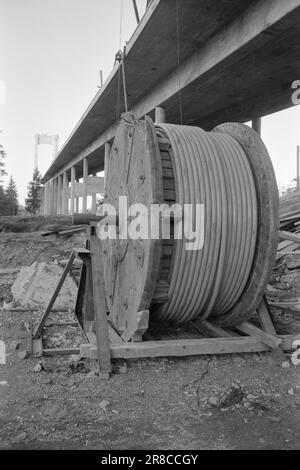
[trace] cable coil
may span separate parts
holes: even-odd
[[[255,254],[258,226],[258,205],[253,174],[245,151],[236,139],[224,133],[207,132],[197,127],[160,124],[156,126],[157,132],[170,142],[171,148],[170,154],[175,178],[176,204],[203,204],[205,209],[204,246],[201,251],[186,251],[185,240],[175,240],[172,264],[169,277],[169,300],[156,313],[159,320],[184,323],[199,317],[203,319],[223,316],[233,308],[242,296],[250,274]]]

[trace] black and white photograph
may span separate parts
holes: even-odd
[[[200,466],[204,451],[300,451],[300,0],[0,0],[0,451],[49,451],[91,451],[96,465],[136,468],[143,465]]]

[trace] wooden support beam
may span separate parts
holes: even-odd
[[[279,238],[282,240],[291,241],[295,243],[299,243],[300,245],[300,235],[299,235],[284,231],[279,231]]]
[[[37,327],[34,334],[33,339],[38,339],[41,335],[46,321],[48,317],[51,312],[57,298],[59,294],[63,284],[69,272],[75,258],[75,252],[72,252],[68,261],[67,265],[66,265],[60,280],[56,288],[54,293],[51,298],[49,303],[44,313],[41,318]]]
[[[261,330],[250,323],[246,322],[245,322],[235,328],[238,330],[255,338],[268,346],[273,349],[275,349],[279,348],[282,342],[283,341],[276,336],[271,335]]]
[[[201,339],[191,339],[159,341],[147,341],[139,343],[110,344],[111,359],[138,359],[150,357],[182,357],[204,355],[217,355],[247,353],[270,352],[270,347],[253,337],[247,336],[248,337]],[[281,346],[283,351],[292,351],[292,345],[295,341],[300,339],[300,335],[285,335],[277,337],[283,342]],[[80,348],[80,354],[84,357],[89,357],[92,359],[97,359],[97,347],[90,344],[83,344]]]
[[[275,336],[276,335],[276,331],[273,323],[268,310],[266,297],[265,299],[265,296],[259,307],[257,311],[262,328],[265,332]]]
[[[202,334],[205,336],[215,337],[220,338],[231,338],[232,336],[231,334],[226,331],[222,328],[207,321],[204,321],[196,320],[191,322],[192,326]]]
[[[95,330],[96,330],[98,358],[100,374],[101,377],[105,379],[109,378],[111,373],[111,362],[109,342],[107,313],[106,300],[104,274],[104,268],[101,250],[101,243],[96,235],[94,227],[90,227],[90,244],[92,269],[93,285],[94,310]]]

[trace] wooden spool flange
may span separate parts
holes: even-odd
[[[119,332],[123,333],[125,339],[141,339],[141,335],[148,329],[149,310],[156,284],[161,256],[161,242],[157,240],[133,240],[129,238],[125,240],[108,240],[103,243],[103,252],[105,259],[105,277],[107,302],[111,320]],[[162,172],[158,145],[154,125],[149,117],[142,121],[135,119],[132,114],[126,113],[123,117],[111,149],[107,172],[105,202],[119,209],[119,196],[127,196],[128,207],[136,203],[143,204],[148,207],[156,203],[160,205],[163,201]],[[124,217],[119,213],[120,224],[124,223]],[[120,226],[119,231],[125,228]]]

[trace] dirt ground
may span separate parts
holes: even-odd
[[[0,365],[0,449],[106,449],[146,450],[261,449],[300,449],[300,392],[299,369],[290,362],[288,368],[282,367],[283,359],[269,353],[263,354],[175,359],[141,360],[114,363],[114,372],[110,381],[101,381],[98,376],[96,364],[88,360],[78,362],[78,358],[58,357],[36,359],[23,354],[30,346],[30,324],[38,319],[38,313],[0,311],[0,340],[4,339],[7,346],[7,365]],[[71,248],[83,242],[82,236],[65,240],[54,237],[45,240],[39,233],[1,233],[0,238],[0,270],[20,267],[38,260],[66,259]],[[75,327],[60,328],[52,326],[46,332],[44,340],[47,345],[79,345],[83,340],[80,330]],[[7,294],[16,274],[9,272],[0,276],[0,303]],[[51,320],[70,320],[70,314],[52,314]]]

